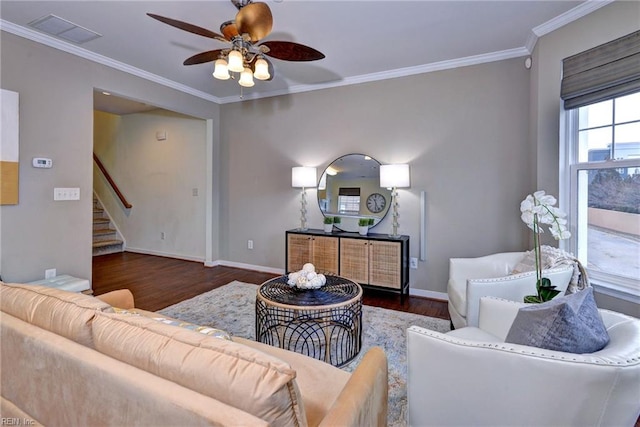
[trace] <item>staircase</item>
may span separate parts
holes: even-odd
[[[104,209],[101,203],[94,195],[93,204],[93,256],[103,255],[112,253],[121,252],[124,250],[124,242],[119,238],[119,234],[116,229],[112,228],[112,224],[108,214]]]

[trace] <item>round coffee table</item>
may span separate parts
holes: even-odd
[[[286,282],[288,276],[282,276],[263,283],[258,290],[256,300],[256,341],[300,353],[326,362],[336,366],[343,366],[357,356],[361,348],[362,318],[362,289],[359,284],[341,277],[326,275],[327,283],[321,289],[305,290],[289,286]]]

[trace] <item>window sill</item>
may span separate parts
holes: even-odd
[[[591,279],[591,285],[596,292],[630,302],[637,304],[640,304],[640,292],[629,289],[628,288],[604,282],[600,280],[594,279],[596,280]]]

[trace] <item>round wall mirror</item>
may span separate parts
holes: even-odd
[[[340,223],[333,225],[340,230],[350,232],[357,232],[359,219],[373,219],[372,227],[378,224],[385,216],[389,209],[391,201],[391,191],[380,187],[379,172],[380,163],[371,157],[363,154],[348,154],[333,161],[324,171],[320,179],[317,190],[318,203],[321,211],[325,217],[340,217]]]

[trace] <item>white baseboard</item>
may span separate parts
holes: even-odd
[[[150,255],[172,258],[190,261],[200,262],[204,263],[204,257],[196,257],[180,254],[176,254],[159,251],[150,250],[146,249],[134,248],[128,246],[124,248],[125,251],[143,254]]]
[[[245,269],[255,271],[270,273],[282,275],[285,273],[284,269],[275,268],[271,267],[255,265],[251,264],[235,262],[223,260],[215,260],[217,261],[205,262],[204,266],[208,267],[223,266]]]
[[[448,294],[446,293],[434,291],[425,290],[421,289],[411,288],[410,287],[409,292],[410,295],[422,297],[434,299],[445,301],[448,301]]]

